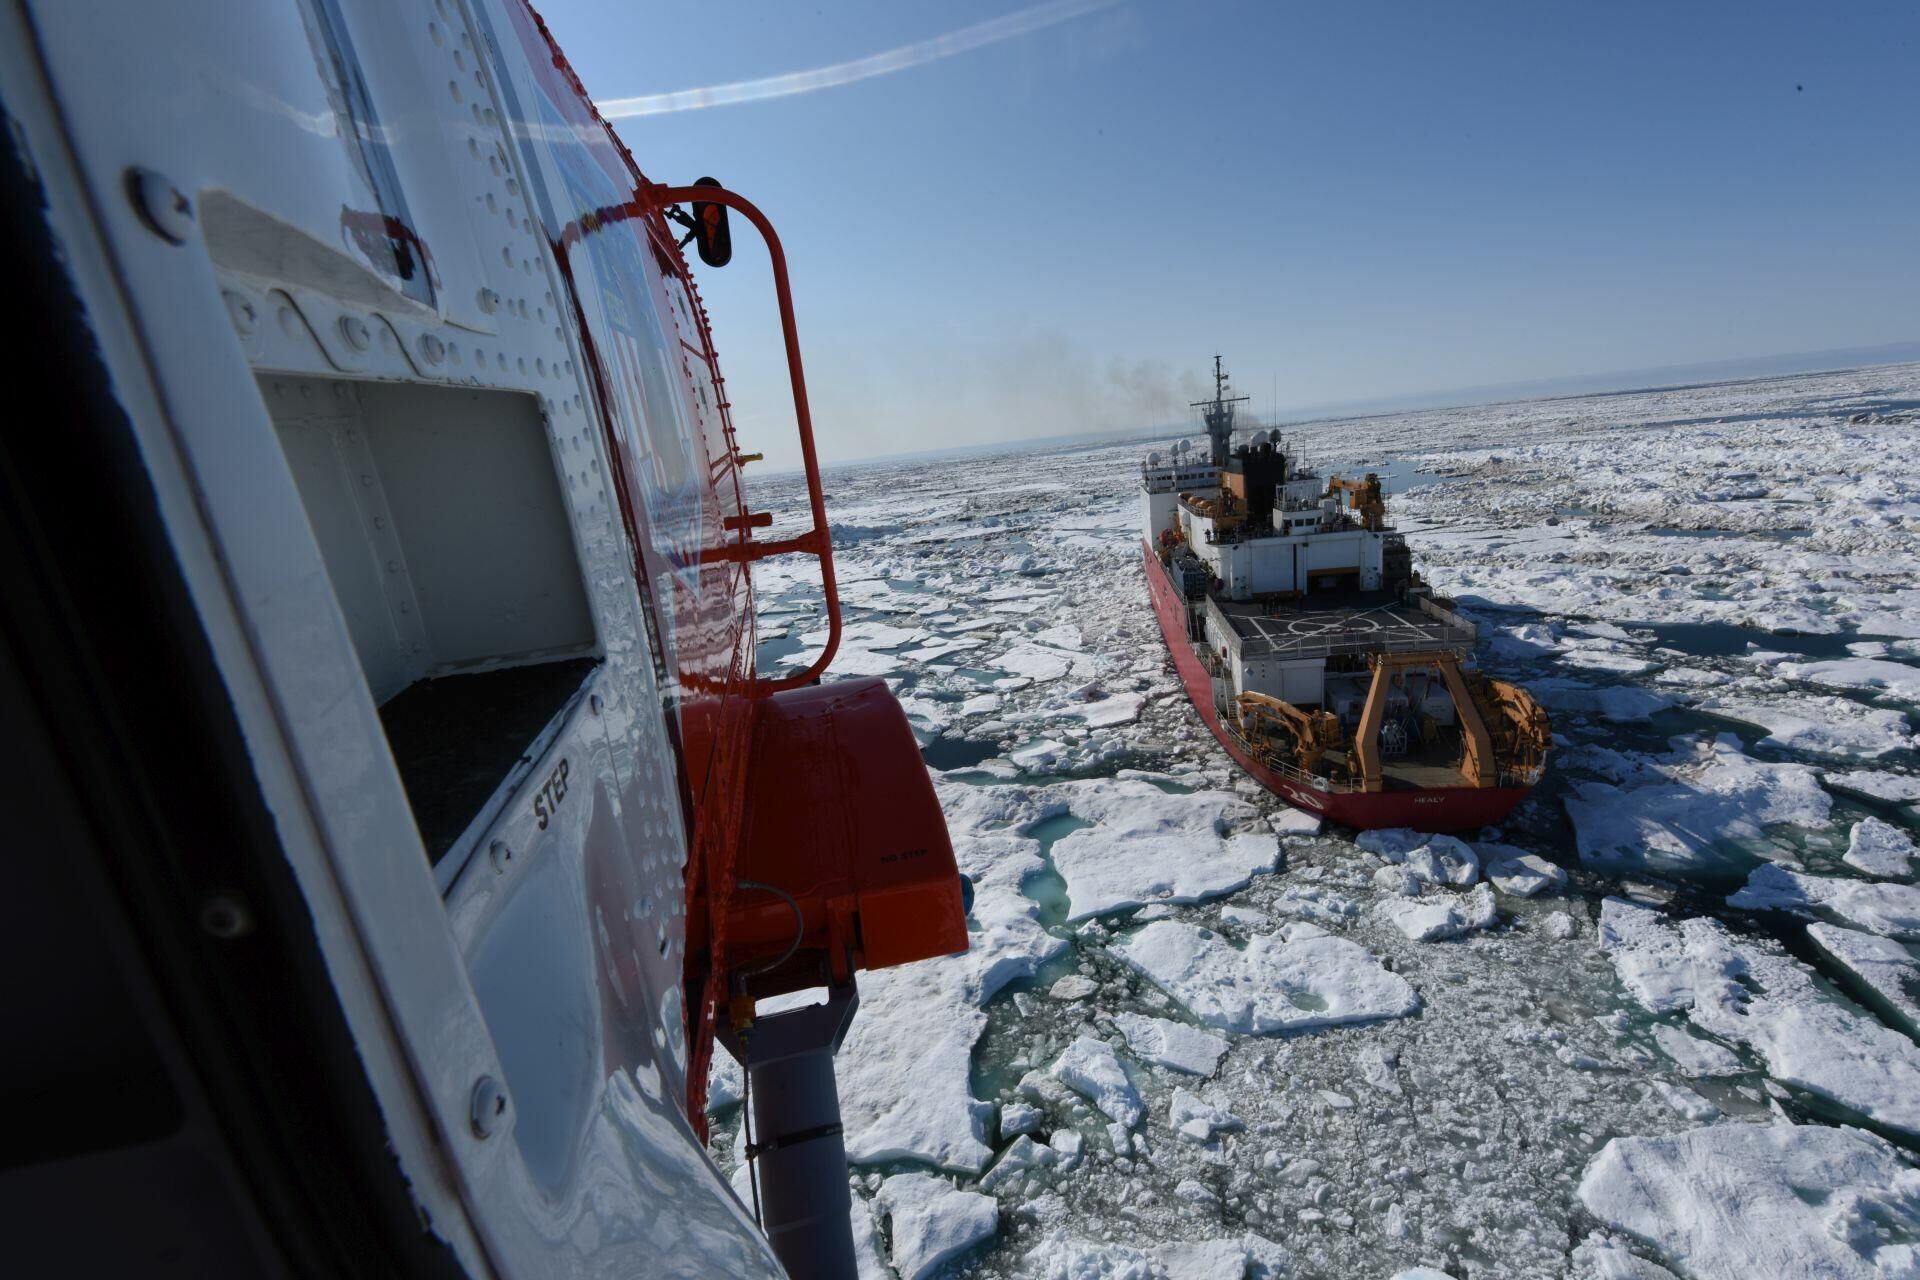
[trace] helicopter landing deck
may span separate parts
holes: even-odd
[[[1208,611],[1218,613],[1224,625],[1217,628],[1241,657],[1313,658],[1352,653],[1470,650],[1475,638],[1471,629],[1443,619],[1387,593],[1345,593],[1304,604],[1208,600]]]

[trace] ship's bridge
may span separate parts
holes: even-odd
[[[1141,470],[1143,491],[1150,494],[1175,494],[1180,492],[1209,490],[1219,487],[1219,470],[1207,462],[1198,459],[1173,462],[1156,462],[1150,459],[1142,464]]]

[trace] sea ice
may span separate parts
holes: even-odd
[[[1841,921],[1884,936],[1908,940],[1920,940],[1920,886],[1807,875],[1770,862],[1754,869],[1745,886],[1727,899],[1729,905],[1744,910],[1787,910],[1810,914],[1829,913]]]
[[[1068,744],[1055,739],[1047,738],[1031,742],[1008,753],[1008,759],[1024,770],[1039,772],[1051,769],[1061,763],[1069,750]]]
[[[1558,890],[1567,884],[1566,871],[1540,855],[1515,851],[1516,856],[1504,857],[1488,866],[1488,875],[1492,884],[1502,892],[1513,896],[1528,898],[1548,889]],[[1507,849],[1511,846],[1488,846],[1489,849]]]
[[[1098,988],[1098,984],[1091,979],[1079,974],[1070,974],[1057,979],[1047,993],[1052,999],[1066,1001],[1077,1001],[1093,994]]]
[[[1656,1045],[1676,1064],[1682,1075],[1691,1078],[1709,1078],[1743,1074],[1746,1070],[1735,1053],[1722,1044],[1692,1034],[1682,1027],[1659,1022],[1651,1028]]]
[[[1920,960],[1909,947],[1892,939],[1817,922],[1808,926],[1807,935],[1826,955],[1857,978],[1882,1002],[1896,1023],[1911,1036],[1920,1037]]]
[[[1788,679],[1842,688],[1878,690],[1907,702],[1920,702],[1920,669],[1904,663],[1882,659],[1857,657],[1803,663],[1783,662],[1773,668],[1776,673]]]
[[[1039,1108],[1023,1102],[1011,1101],[1001,1107],[998,1125],[999,1137],[1004,1141],[1016,1135],[1037,1133],[1045,1125],[1046,1113]]]
[[[1066,883],[1073,921],[1153,902],[1191,903],[1242,888],[1258,873],[1272,871],[1278,856],[1277,839],[1264,829],[1255,829],[1259,811],[1242,799],[1219,792],[1166,793],[1144,781],[1100,779],[1058,785],[1048,791],[1076,817],[1092,825],[1069,832],[1052,845],[1053,863]]]
[[[1087,661],[1082,655],[1031,644],[1019,644],[991,661],[993,666],[1015,675],[1042,682],[1061,678]]]
[[[1698,916],[1677,923],[1621,899],[1606,899],[1600,938],[1625,986],[1651,1013],[1684,1009],[1697,1027],[1720,1040],[1747,1045],[1761,1057],[1773,1079],[1823,1097],[1890,1128],[1920,1134],[1920,1046],[1819,986],[1810,970],[1770,941],[1733,936],[1720,921]]]
[[[1114,1016],[1114,1022],[1125,1038],[1130,1052],[1141,1061],[1188,1074],[1204,1077],[1212,1076],[1230,1045],[1224,1039],[1184,1023],[1122,1011]]]
[[[1192,1241],[1173,1241],[1145,1246],[1108,1240],[1098,1241],[1071,1235],[1065,1228],[1054,1229],[1021,1259],[1020,1274],[1039,1280],[1237,1280],[1248,1275],[1263,1280],[1281,1280],[1293,1272],[1288,1250],[1259,1236]]]
[[[741,1101],[744,1095],[744,1072],[736,1060],[725,1050],[716,1044],[710,1063],[707,1108],[709,1114],[717,1112]]]
[[[1391,866],[1401,866],[1425,883],[1470,886],[1479,879],[1480,859],[1471,846],[1453,836],[1428,834],[1404,828],[1363,831],[1354,842],[1362,849],[1383,859]]]
[[[1280,933],[1254,936],[1240,952],[1215,933],[1179,920],[1154,921],[1114,950],[1206,1024],[1249,1034],[1310,1028],[1404,1016],[1419,1007],[1419,998],[1403,977],[1382,967],[1363,947],[1305,923],[1286,926]]]
[[[1228,1112],[1207,1102],[1196,1094],[1176,1086],[1171,1094],[1168,1125],[1184,1140],[1199,1143],[1207,1143],[1215,1132],[1241,1129],[1245,1126]]]
[[[1571,1256],[1573,1267],[1571,1274],[1579,1280],[1681,1280],[1673,1272],[1633,1253],[1627,1244],[1602,1232],[1594,1231],[1574,1249]]]
[[[1787,1125],[1720,1124],[1665,1138],[1613,1138],[1586,1169],[1577,1194],[1593,1217],[1652,1245],[1666,1262],[1695,1280],[1845,1280],[1910,1275],[1914,1257],[1909,1241],[1920,1233],[1920,1177],[1886,1141],[1857,1129]]]
[[[1598,648],[1574,648],[1561,653],[1561,661],[1567,665],[1624,676],[1642,675],[1654,670],[1657,664],[1628,652]]]
[[[891,1280],[893,1274],[882,1256],[883,1246],[870,1204],[865,1197],[856,1192],[851,1198],[850,1214],[855,1252],[856,1280]]]
[[[1867,707],[1843,697],[1804,696],[1763,702],[1730,695],[1709,697],[1697,703],[1697,709],[1769,730],[1763,744],[1780,749],[1829,756],[1875,758],[1915,748],[1920,742],[1902,711]]]
[[[1721,1114],[1721,1109],[1691,1089],[1656,1079],[1649,1082],[1652,1088],[1674,1111],[1690,1121],[1697,1123],[1715,1118]]]
[[[1403,862],[1407,854],[1423,846],[1432,839],[1432,835],[1407,828],[1384,828],[1359,832],[1354,841],[1357,847],[1393,863]]]
[[[1436,859],[1448,884],[1463,887],[1474,885],[1478,881],[1480,873],[1480,860],[1471,846],[1455,837],[1448,835],[1435,835],[1425,845],[1425,850]]]
[[[1144,1113],[1144,1103],[1110,1045],[1088,1036],[1081,1036],[1074,1040],[1053,1064],[1051,1074],[1087,1099],[1111,1120],[1130,1129],[1138,1124]]]
[[[1843,859],[1847,864],[1869,875],[1881,877],[1905,877],[1911,873],[1913,859],[1920,852],[1911,836],[1904,830],[1878,818],[1868,817],[1854,826],[1849,835],[1849,848]]]
[[[1288,885],[1272,898],[1270,904],[1273,910],[1283,914],[1314,921],[1337,922],[1354,918],[1362,914],[1363,906],[1359,901],[1324,886],[1310,885]]]
[[[1886,770],[1858,770],[1854,771],[1830,771],[1822,774],[1822,779],[1826,784],[1838,790],[1891,802],[1902,803],[1920,801],[1920,776],[1898,773]]]
[[[1626,685],[1590,687],[1571,680],[1551,679],[1529,682],[1528,688],[1544,706],[1555,713],[1595,715],[1612,722],[1624,723],[1647,720],[1653,715],[1675,705],[1676,699],[1672,696],[1636,686]]]
[[[886,1178],[874,1198],[874,1207],[888,1219],[892,1243],[890,1261],[902,1280],[922,1280],[945,1262],[996,1234],[999,1208],[991,1196],[957,1190],[944,1179],[924,1173],[903,1173]]]
[[[1652,765],[1654,781],[1627,788],[1599,782],[1576,783],[1577,795],[1564,800],[1581,858],[1590,865],[1681,872],[1709,867],[1724,856],[1717,846],[1762,841],[1767,826],[1786,824],[1815,829],[1826,824],[1832,803],[1812,768],[1799,764],[1761,762],[1744,755],[1732,735],[1721,735],[1698,757],[1678,763]]]
[[[1497,916],[1492,887],[1482,883],[1465,896],[1442,892],[1430,892],[1416,898],[1395,897],[1382,900],[1375,909],[1377,913],[1396,927],[1411,941],[1422,942],[1451,938],[1493,924]]]
[[[978,1186],[985,1191],[992,1191],[1027,1174],[1053,1166],[1058,1159],[1058,1154],[1051,1146],[1037,1142],[1030,1135],[1020,1135],[1008,1147],[990,1169],[979,1179]]]
[[[1318,833],[1322,825],[1322,818],[1303,810],[1283,806],[1268,815],[1267,821],[1276,834],[1284,836],[1291,835],[1313,835]]]
[[[1852,1108],[1920,1092],[1899,1072],[1904,1039],[1876,1040],[1867,1017],[1760,937],[1731,938],[1754,956],[1734,979],[1714,940],[1656,916],[1678,953],[1646,968],[1686,1003],[1659,1018],[1620,1017],[1618,988],[1580,942],[1583,896],[1539,910],[1510,899],[1519,925],[1458,946],[1409,943],[1365,917],[1381,894],[1342,836],[1252,790],[1198,724],[1168,667],[1143,583],[1135,518],[1137,444],[848,469],[833,476],[839,573],[849,633],[842,670],[886,673],[922,737],[993,754],[1048,743],[1024,773],[1001,754],[938,780],[962,869],[976,880],[972,955],[861,976],[866,1003],[837,1062],[855,1156],[975,1172],[1026,1128],[1037,1169],[1001,1175],[1010,1228],[976,1268],[983,1275],[1261,1276],[1244,1223],[1286,1234],[1303,1276],[1381,1279],[1418,1262],[1460,1275],[1666,1280],[1646,1244],[1573,1218],[1572,1180],[1610,1134],[1658,1135],[1690,1126],[1653,1085],[1679,1081],[1710,1095],[1739,1127],[1772,1106],[1825,1109],[1804,1075]],[[1714,796],[1712,750],[1647,754],[1665,708],[1699,706],[1764,726],[1766,759],[1827,765],[1826,786],[1881,803],[1920,804],[1911,708],[1874,700],[1863,668],[1812,668],[1840,652],[1765,630],[1920,635],[1920,593],[1912,571],[1920,512],[1911,423],[1846,423],[1846,414],[1920,396],[1918,364],[1904,369],[1397,415],[1367,421],[1368,443],[1451,478],[1394,495],[1395,514],[1430,580],[1496,635],[1481,656],[1493,674],[1522,680],[1557,711],[1560,739],[1549,769],[1566,785],[1604,778],[1636,809],[1642,788],[1679,787],[1682,800],[1659,817],[1701,839],[1699,866],[1745,875],[1754,854],[1813,862],[1830,875],[1853,821],[1759,822],[1755,795]],[[1153,915],[1198,919],[1207,914],[1117,882],[1115,892],[1152,905],[1050,937],[1020,884],[1046,865],[1030,832],[1045,818],[1080,814],[1049,775],[1091,776],[1138,762],[1160,787],[1250,796],[1257,812],[1207,836],[1272,832],[1290,861],[1283,877],[1256,876],[1244,901],[1277,918],[1305,914],[1373,945],[1422,990],[1424,1015],[1342,1034],[1258,1037],[1158,1055],[1118,1016],[1178,1018],[1164,1034],[1204,1036],[1124,951]],[[1095,1153],[1066,1178],[1079,1103],[1044,1070],[1079,1033],[1107,1037],[1151,1106],[1138,1134],[1077,1119]],[[769,664],[809,660],[822,635],[817,579],[801,565],[769,560],[755,570]],[[1187,1144],[1166,1129],[1174,1058],[1207,1068],[1206,1101],[1247,1122],[1248,1132]],[[1412,895],[1458,892],[1448,869],[1420,835],[1392,868]],[[1515,842],[1561,857],[1552,818],[1533,805],[1511,819]],[[1054,1235],[1083,1243],[1079,1270],[1022,1267],[1020,1258]],[[987,1000],[1068,944],[1075,961],[1004,1004]],[[1920,664],[1920,646],[1845,638],[1853,659]],[[1340,422],[1301,427],[1307,450],[1334,459],[1356,429]],[[804,509],[803,483],[775,475],[762,491],[771,510]],[[1100,988],[1075,1004],[1045,998],[1059,972],[1088,977]],[[1840,960],[1820,967],[1889,1018]],[[1220,973],[1262,972],[1220,939]],[[1779,652],[1761,661],[1735,657],[1743,637]],[[1014,1103],[1004,1082],[1025,1072],[1034,1092]],[[1480,845],[1483,868],[1518,855]],[[1920,831],[1920,811],[1880,817]],[[1703,1038],[1703,1019],[1740,1052]],[[1771,1065],[1795,1090],[1753,1074]],[[1760,834],[1728,828],[1729,808]],[[1690,1077],[1732,1070],[1726,1085]]]
[[[1069,945],[1040,927],[1037,906],[1019,891],[1022,880],[1045,867],[1035,841],[1004,829],[1030,812],[1023,788],[974,786],[942,781],[938,788],[960,870],[972,878],[975,892],[967,954],[866,973],[860,977],[861,1005],[836,1061],[849,1158],[861,1164],[909,1158],[956,1171],[978,1173],[992,1154],[984,1131],[992,1107],[973,1098],[970,1075],[973,1048],[988,1020],[981,1007],[1010,982],[1030,976]],[[914,1088],[901,1089],[901,1080],[913,1080]]]

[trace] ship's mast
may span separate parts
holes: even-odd
[[[1216,395],[1211,401],[1191,402],[1190,407],[1202,408],[1205,426],[1210,440],[1212,465],[1216,468],[1224,467],[1228,458],[1235,421],[1235,405],[1250,400],[1247,396],[1227,397],[1228,380],[1223,368],[1221,354],[1215,353]]]

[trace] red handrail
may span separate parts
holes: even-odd
[[[832,557],[830,532],[825,509],[785,256],[779,237],[764,214],[747,199],[721,186],[674,187],[643,183],[637,191],[633,213],[654,213],[671,205],[696,201],[723,204],[745,216],[763,236],[771,262],[785,345],[812,520],[811,530],[797,537],[771,542],[752,542],[750,527],[740,527],[740,542],[730,550],[744,562],[794,552],[812,554],[819,560],[828,619],[828,638],[819,656],[802,672],[770,680],[755,676],[756,693],[770,693],[810,684],[822,674],[836,653],[841,638],[842,624]]]

